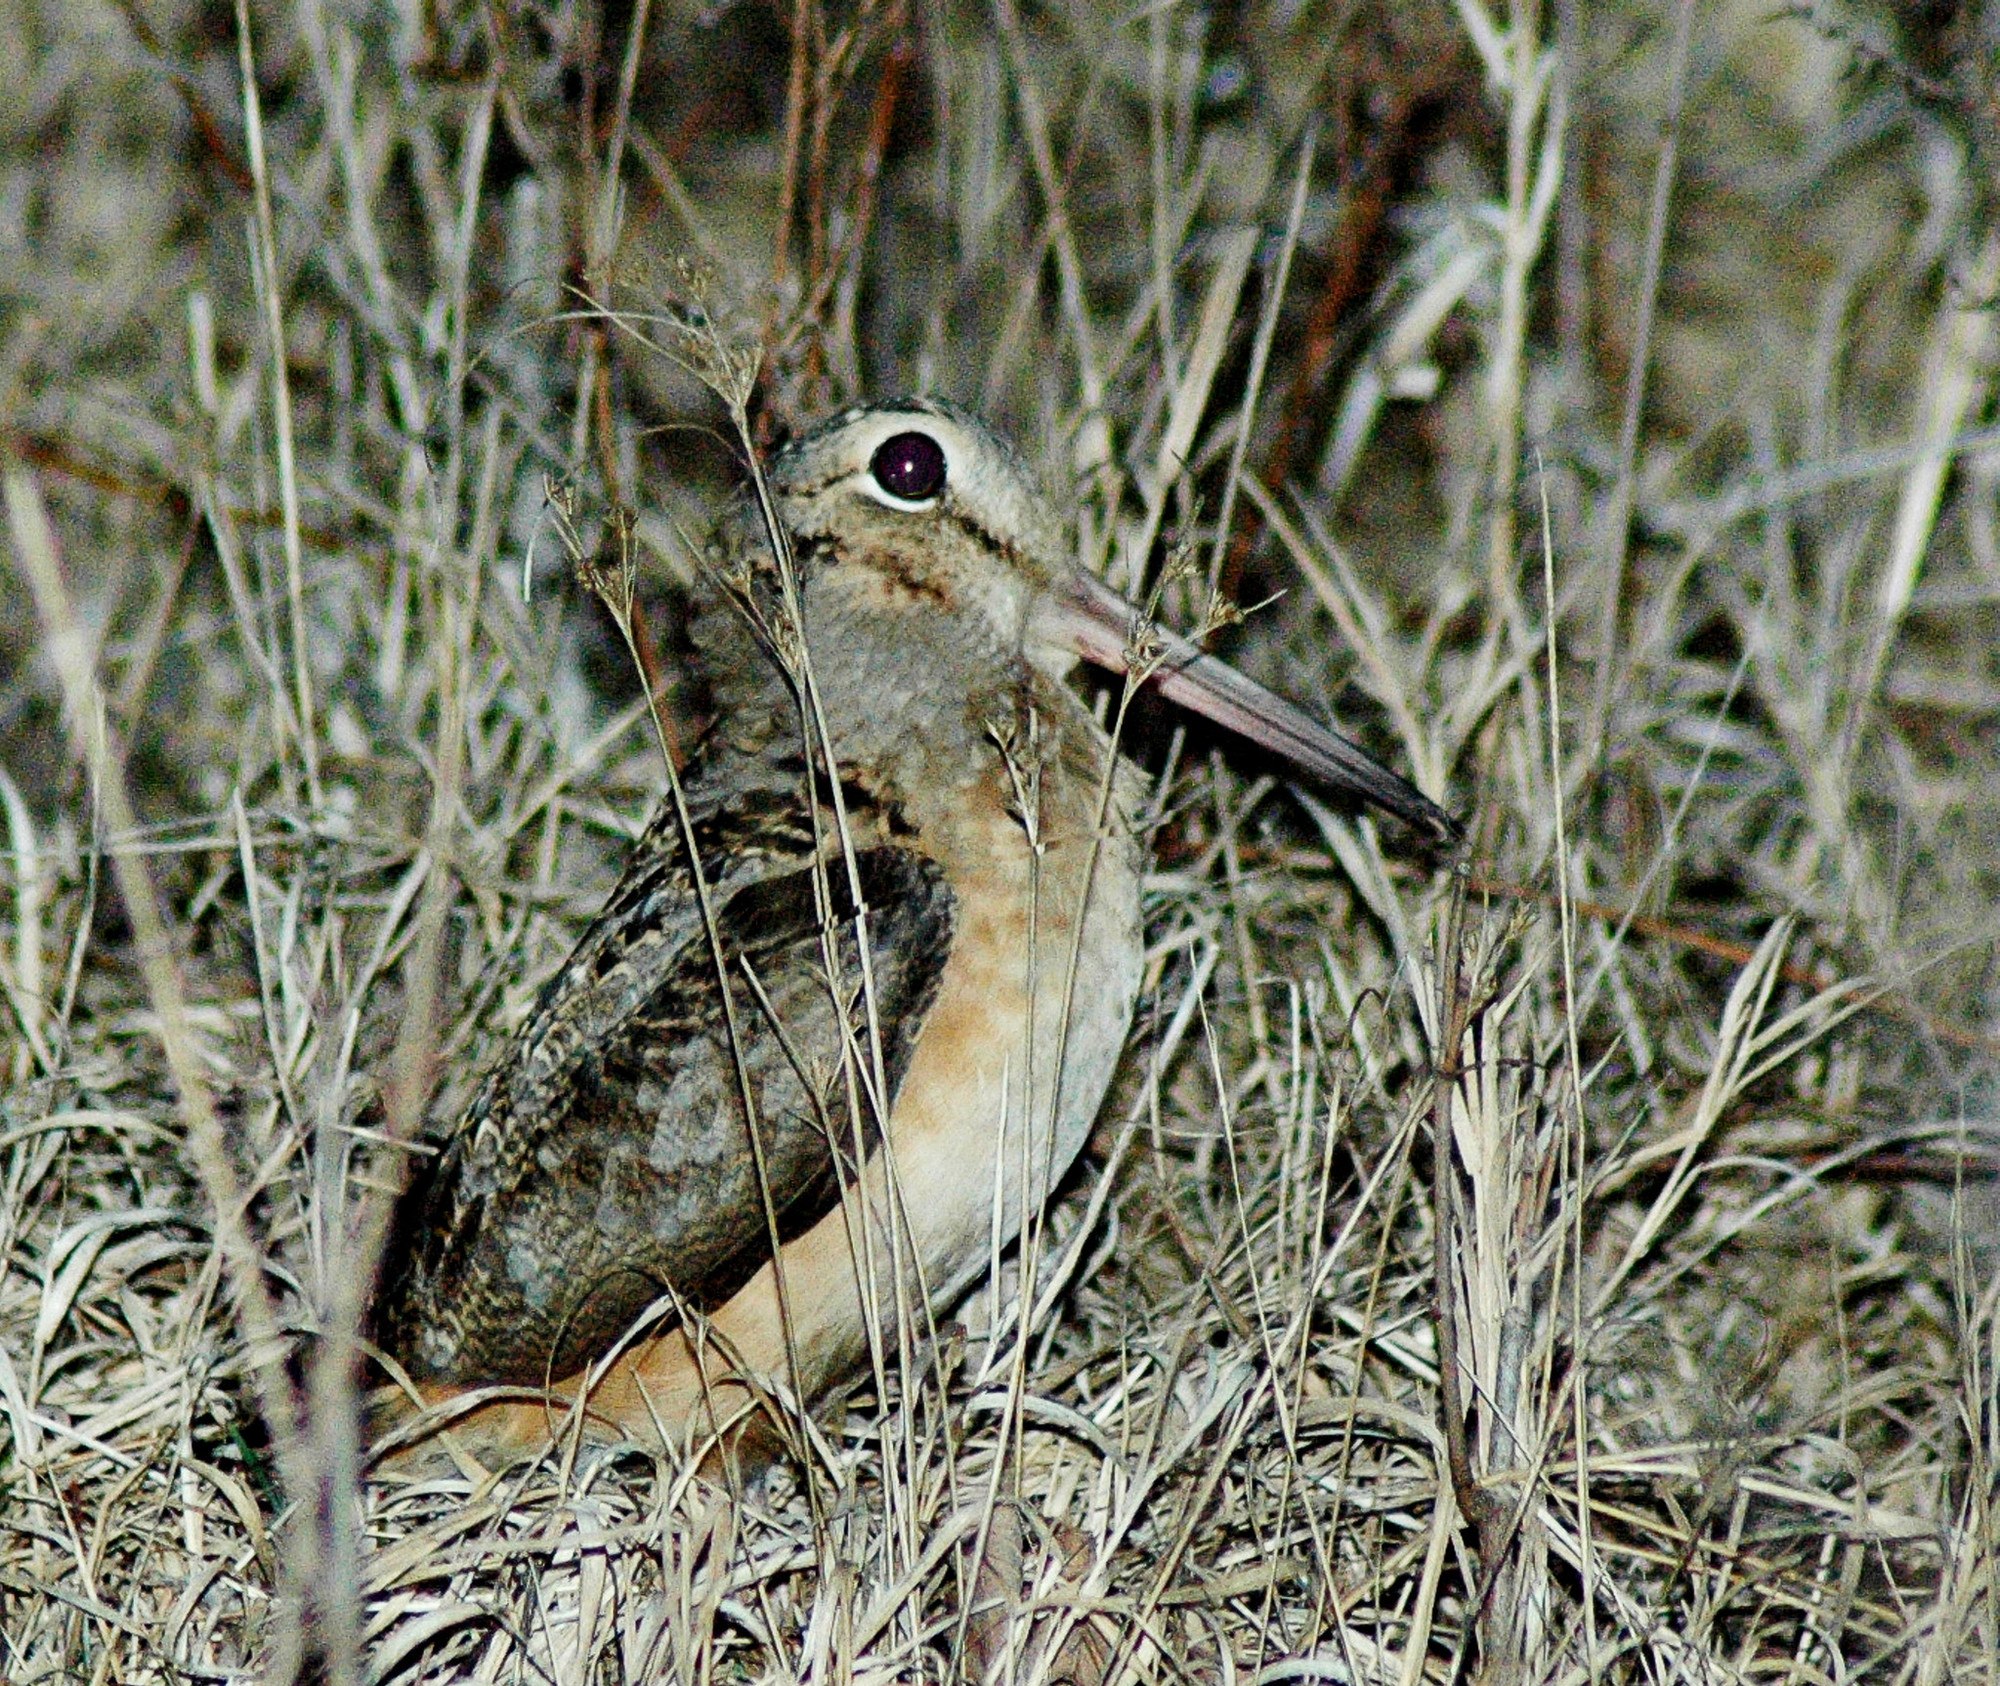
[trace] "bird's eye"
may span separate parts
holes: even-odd
[[[935,499],[944,489],[947,475],[947,460],[941,445],[927,433],[912,431],[891,436],[876,449],[869,465],[876,485],[892,499],[905,504],[923,504]]]

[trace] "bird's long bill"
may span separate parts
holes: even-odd
[[[1172,632],[1150,626],[1145,633],[1147,654],[1162,652],[1152,677],[1161,694],[1286,759],[1334,789],[1352,792],[1393,814],[1443,845],[1455,841],[1461,829],[1452,817],[1413,786],[1345,738],[1319,725],[1302,711]],[[1129,671],[1128,653],[1142,617],[1134,606],[1094,576],[1078,569],[1037,606],[1037,632],[1099,666],[1120,674]]]

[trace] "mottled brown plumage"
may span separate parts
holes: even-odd
[[[797,584],[789,590],[757,502],[747,499],[720,526],[691,630],[719,717],[684,776],[689,820],[716,930],[710,941],[681,820],[669,803],[646,831],[618,888],[404,1200],[375,1326],[431,1400],[494,1383],[555,1387],[562,1400],[650,1307],[665,1307],[589,1388],[587,1419],[598,1431],[652,1438],[717,1426],[760,1377],[810,1397],[852,1367],[900,1310],[958,1295],[1068,1169],[1103,1098],[1138,996],[1143,948],[1129,787],[1103,730],[1066,679],[1079,654],[1119,666],[1132,612],[1071,562],[1062,526],[1010,450],[972,419],[938,404],[913,402],[841,416],[775,457],[767,479]],[[1446,838],[1452,822],[1400,779],[1222,665],[1169,638],[1161,688]],[[548,1430],[546,1404],[496,1404],[468,1423],[488,1443],[525,1444]]]

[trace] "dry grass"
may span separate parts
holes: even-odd
[[[1775,16],[1768,7],[1376,13],[1287,8],[651,9],[16,4],[0,79],[0,434],[12,586],[0,595],[0,1059],[0,1673],[10,1680],[1152,1679],[1993,1681],[2000,1669],[1994,1072],[2000,1021],[2000,448],[1994,443],[1991,44],[1983,13]],[[765,415],[788,422],[855,395],[927,388],[981,406],[1074,481],[1084,554],[1133,586],[1175,535],[1255,614],[1234,653],[1286,692],[1342,712],[1475,819],[1467,870],[1429,872],[1395,841],[1153,721],[1159,831],[1147,1014],[1087,1161],[1048,1217],[1026,1306],[1011,1263],[903,1374],[823,1413],[814,1460],[734,1497],[661,1458],[568,1445],[529,1467],[421,1481],[366,1472],[348,1366],[395,1155],[437,1081],[449,1106],[587,920],[661,785],[636,687],[603,614],[560,566],[545,490],[562,485],[587,541],[632,506],[650,638],[669,671],[682,542],[734,475],[712,398],[584,309],[691,293],[766,358]]]

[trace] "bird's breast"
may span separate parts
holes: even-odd
[[[1143,959],[1140,855],[1128,812],[1125,770],[1115,771],[1111,745],[1066,690],[1042,724],[1051,737],[1033,744],[995,732],[913,802],[923,847],[942,867],[955,901],[951,950],[892,1112],[894,1166],[929,1273],[931,1293],[949,1296],[977,1275],[995,1241],[1005,1244],[1063,1176],[1089,1134],[1121,1052],[1139,994]]]

